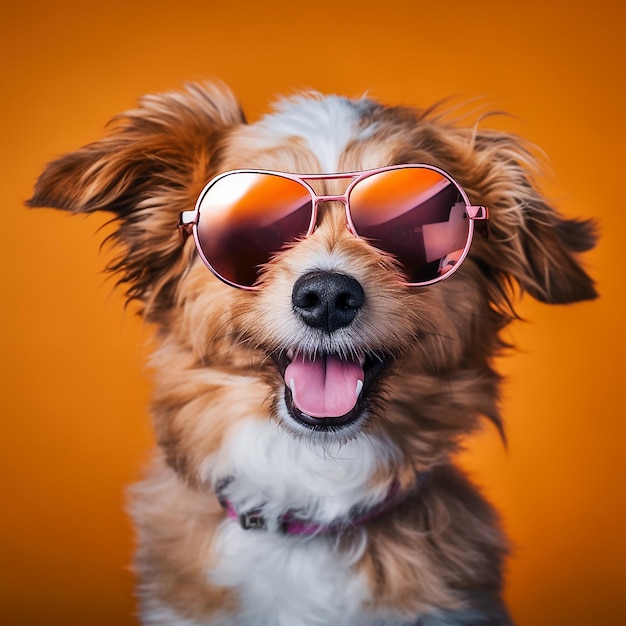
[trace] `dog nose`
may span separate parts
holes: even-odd
[[[313,271],[302,276],[295,282],[292,292],[292,303],[295,311],[307,325],[317,328],[322,328],[330,332],[351,324],[364,302],[365,297],[363,289],[359,282],[350,276],[332,272],[322,271]]]

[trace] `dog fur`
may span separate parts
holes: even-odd
[[[114,119],[105,137],[47,165],[28,204],[77,212],[112,211],[117,228],[112,237],[121,252],[109,267],[155,329],[153,420],[159,447],[144,481],[132,489],[132,512],[138,535],[137,559],[141,620],[149,626],[409,626],[511,625],[502,597],[503,569],[508,547],[494,511],[452,461],[464,438],[486,418],[503,432],[498,406],[499,377],[492,360],[507,347],[500,333],[516,316],[512,302],[523,291],[545,303],[560,304],[595,298],[595,288],[577,257],[595,244],[594,224],[561,217],[541,194],[534,180],[536,164],[529,147],[515,135],[456,124],[437,111],[384,106],[371,100],[304,94],[280,101],[270,115],[248,125],[233,94],[220,84],[190,84],[182,91],[144,97],[137,108]],[[259,291],[243,291],[223,284],[202,265],[191,240],[182,245],[176,225],[179,212],[191,209],[204,185],[216,174],[241,167],[304,173],[354,171],[401,163],[431,163],[454,175],[473,201],[490,207],[489,233],[477,231],[468,257],[453,277],[425,288],[405,287],[392,260],[346,229],[343,206],[325,205],[314,234],[287,247],[263,268]],[[298,423],[288,411],[279,359],[289,352],[368,355],[383,365],[367,388],[360,417],[345,428],[315,429]],[[363,287],[366,301],[352,324],[332,332],[307,327],[292,309],[293,282],[312,269],[352,275]],[[295,536],[283,533],[275,520],[290,510],[335,530]],[[226,515],[217,493],[242,511],[259,510],[268,524],[266,529],[247,529]],[[392,488],[398,493],[395,505],[361,523],[354,523],[354,510],[368,511],[385,502]]]

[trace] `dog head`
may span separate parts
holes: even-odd
[[[515,317],[512,302],[518,290],[547,303],[568,303],[596,297],[593,283],[579,263],[578,254],[594,246],[593,223],[562,218],[542,196],[531,176],[536,164],[527,146],[513,135],[476,128],[462,128],[434,113],[383,106],[371,100],[304,95],[280,102],[273,114],[248,125],[233,95],[222,86],[190,85],[183,92],[145,97],[138,108],[115,118],[106,137],[51,163],[40,177],[29,206],[48,206],[77,212],[112,211],[121,252],[108,269],[117,273],[131,300],[140,301],[145,317],[156,325],[161,344],[155,355],[157,386],[154,410],[159,441],[172,465],[193,478],[238,415],[272,419],[295,437],[341,441],[383,433],[414,467],[429,467],[455,449],[461,435],[474,429],[482,416],[501,427],[497,403],[499,378],[492,366],[493,356],[505,346],[499,332]],[[489,229],[477,228],[467,258],[447,279],[421,286],[409,286],[397,259],[352,232],[341,196],[349,182],[342,178],[311,181],[316,193],[336,199],[318,204],[315,226],[307,235],[285,243],[259,270],[255,290],[238,289],[219,280],[203,264],[190,237],[182,244],[177,226],[180,213],[190,211],[207,182],[221,173],[242,168],[294,173],[355,172],[399,164],[428,164],[449,173],[458,182],[472,203],[489,207]],[[202,408],[212,405],[210,418]]]

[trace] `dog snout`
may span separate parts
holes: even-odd
[[[332,332],[340,328],[350,325],[363,305],[365,298],[364,290],[359,282],[352,277],[342,274],[325,271],[313,271],[302,276],[295,282],[292,292],[292,304],[297,315],[310,327],[319,328]]]

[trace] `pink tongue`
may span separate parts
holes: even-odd
[[[357,387],[358,381],[364,382],[364,372],[358,362],[345,360],[335,356],[327,356],[312,361],[298,355],[285,371],[285,381],[291,390],[294,403],[300,411],[312,417],[318,418],[343,416],[353,409],[357,401]]]

